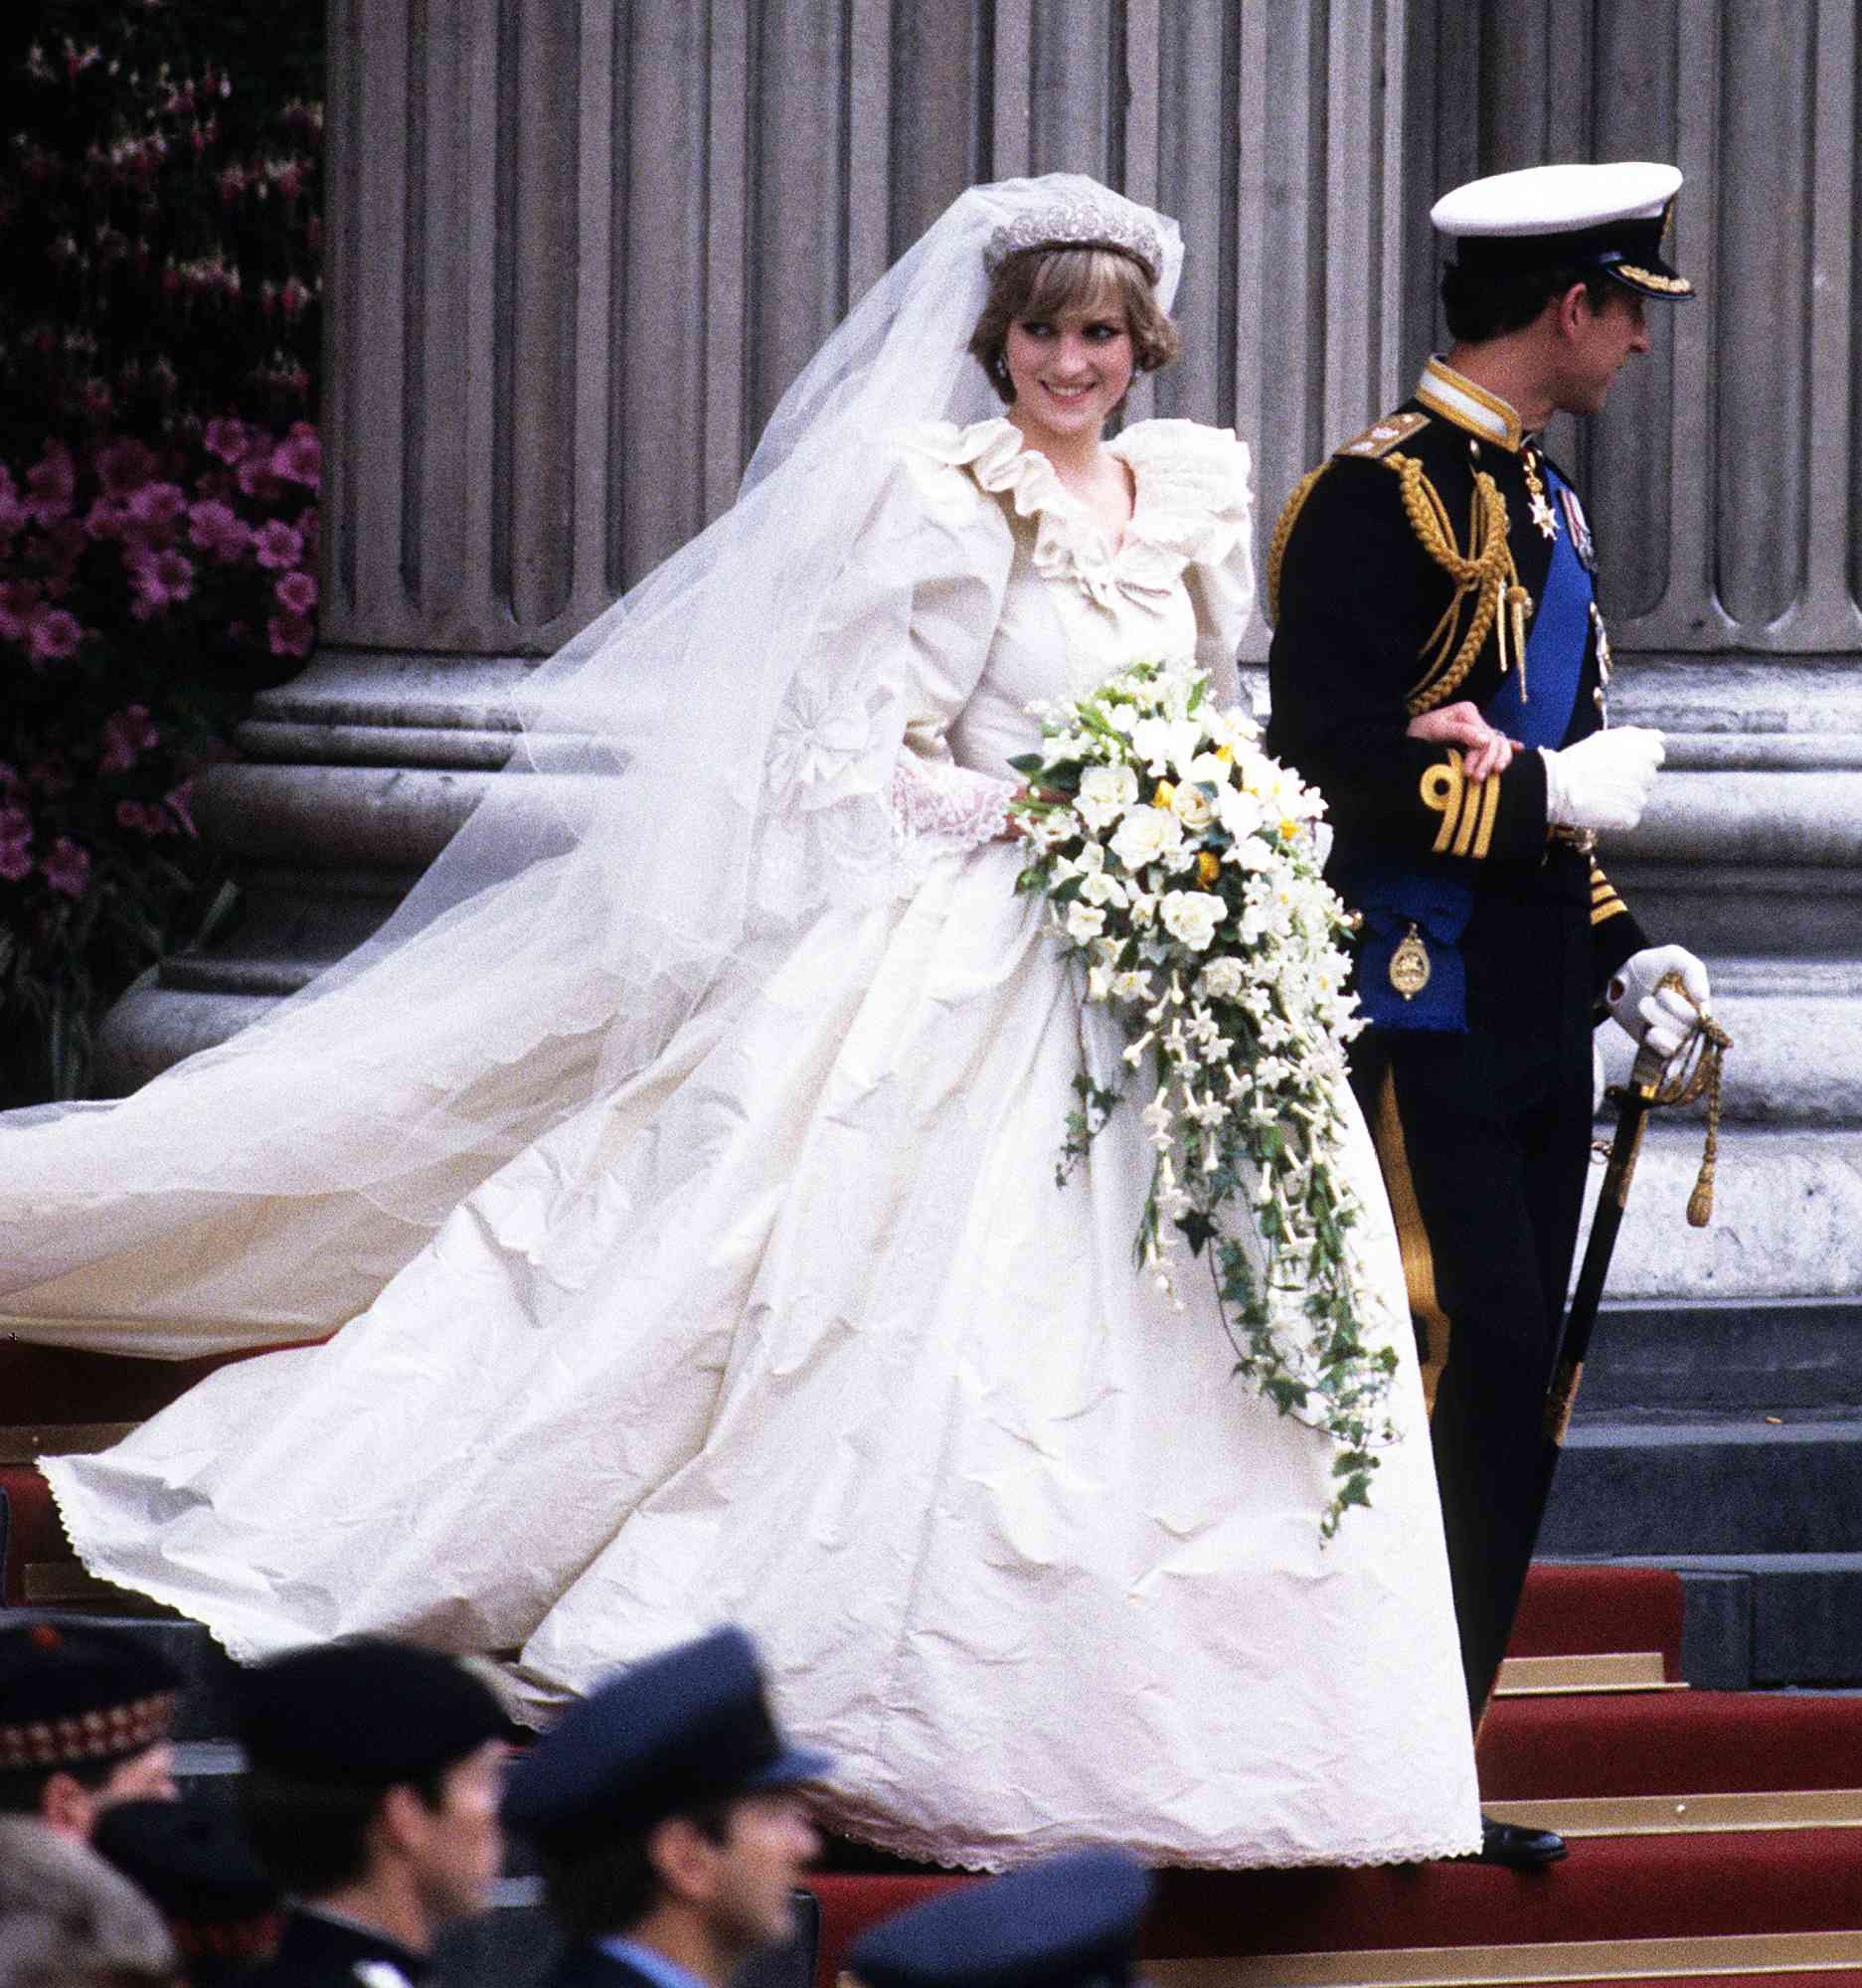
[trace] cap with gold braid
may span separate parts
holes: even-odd
[[[1693,296],[1693,286],[1661,254],[1682,173],[1671,164],[1635,161],[1604,164],[1558,163],[1488,176],[1457,187],[1436,203],[1431,216],[1435,230],[1455,242],[1455,265],[1469,277],[1501,277],[1563,267],[1594,267],[1641,296],[1675,302]]]

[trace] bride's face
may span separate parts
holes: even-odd
[[[1076,439],[1087,432],[1097,435],[1128,390],[1133,372],[1133,342],[1121,309],[1098,300],[1062,310],[1049,317],[1011,320],[1003,352],[1015,393],[1011,414],[1018,424],[1036,445],[1044,434],[1057,439]]]

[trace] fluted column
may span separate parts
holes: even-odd
[[[1397,0],[329,0],[325,569],[320,651],[298,681],[264,697],[243,736],[245,762],[215,773],[201,804],[204,826],[242,862],[250,914],[230,946],[166,966],[110,1019],[103,1081],[116,1089],[239,1025],[371,928],[456,825],[509,745],[504,706],[515,678],[727,506],[762,422],[791,379],[858,296],[967,183],[1031,171],[1085,170],[1182,218],[1187,244],[1181,368],[1134,394],[1134,409],[1233,423],[1257,445],[1262,529],[1306,464],[1400,391],[1406,10]]]

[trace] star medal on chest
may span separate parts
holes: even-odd
[[[1568,484],[1560,487],[1560,499],[1570,531],[1573,548],[1587,572],[1596,574],[1596,558],[1594,544],[1585,513],[1576,493]]]
[[[1411,1000],[1427,986],[1432,976],[1432,963],[1416,923],[1412,922],[1406,935],[1395,947],[1388,968],[1388,977],[1393,988],[1407,1001]]]
[[[1525,479],[1531,499],[1530,512],[1532,522],[1547,540],[1555,540],[1557,535],[1557,517],[1547,495],[1545,486],[1539,472],[1538,458],[1529,450],[1523,454],[1522,463]]]

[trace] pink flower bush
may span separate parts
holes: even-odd
[[[0,880],[17,883],[31,876],[34,867],[32,853],[33,828],[31,818],[23,808],[12,804],[0,805]]]
[[[272,519],[258,529],[255,539],[254,555],[259,566],[273,572],[297,568],[303,557],[303,540],[299,531],[281,519]]]
[[[129,771],[142,753],[160,745],[160,732],[151,720],[148,708],[139,703],[109,715],[102,728],[103,748],[98,757],[97,770],[104,773]]]
[[[76,617],[65,609],[40,606],[34,613],[28,626],[28,651],[34,662],[43,664],[62,660],[76,654],[84,632]]]
[[[320,488],[321,450],[319,432],[309,423],[300,421],[292,424],[287,434],[272,450],[270,464],[273,473],[281,480],[299,483],[314,492]]]
[[[91,870],[90,853],[70,836],[60,836],[39,866],[51,890],[70,899],[82,898],[86,888]]]
[[[195,503],[189,509],[189,541],[210,557],[224,564],[239,563],[253,549],[255,535],[253,528],[223,500],[215,498]]]
[[[253,432],[244,421],[221,415],[208,422],[204,437],[207,450],[229,466],[237,465],[249,451]]]
[[[128,568],[134,593],[129,612],[138,620],[147,620],[163,613],[174,603],[188,599],[193,592],[194,565],[185,555],[177,551],[152,552],[145,548],[137,548],[130,553]]]
[[[268,619],[267,629],[271,653],[278,656],[307,657],[314,637],[314,624],[305,616],[288,613]]]
[[[8,142],[0,148],[0,239],[13,279],[0,287],[0,1103],[81,1090],[90,1017],[201,914],[209,867],[193,838],[192,784],[259,689],[292,673],[314,646],[321,452],[314,412],[320,341],[321,9],[273,9],[259,37],[219,10],[180,9],[169,0],[42,0],[10,66]],[[44,1058],[34,1089],[17,1087],[33,1053]]]

